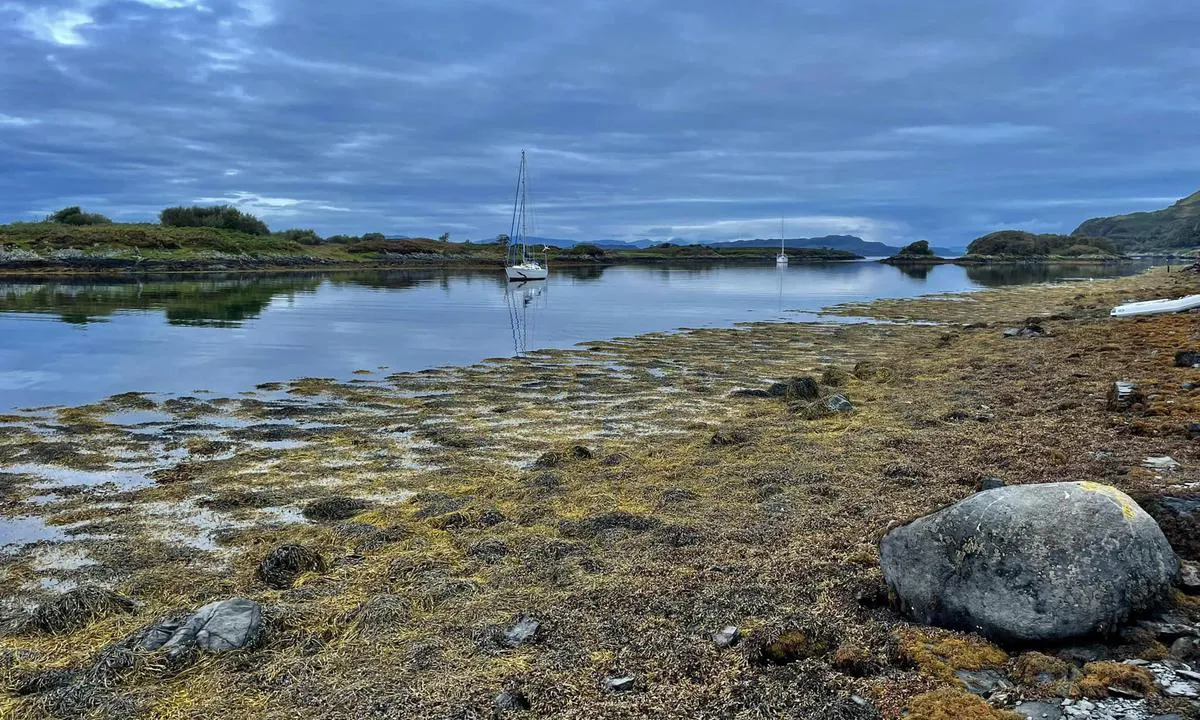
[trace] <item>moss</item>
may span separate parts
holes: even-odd
[[[1010,675],[1017,682],[1027,685],[1045,685],[1070,677],[1072,666],[1061,659],[1038,652],[1028,652],[1020,655],[1014,663]]]
[[[1109,688],[1113,687],[1147,696],[1157,694],[1157,687],[1153,675],[1143,668],[1122,663],[1107,661],[1087,663],[1083,669],[1083,676],[1072,689],[1073,696],[1091,698],[1104,698],[1111,694]]]
[[[960,690],[942,689],[915,697],[909,704],[906,720],[1023,720],[1023,716],[1013,712],[994,709],[980,697],[966,693]]]
[[[941,680],[954,681],[956,670],[978,670],[989,667],[1001,667],[1007,662],[1007,654],[998,647],[977,636],[960,634],[933,628],[906,628],[897,634],[898,644],[905,658],[926,673]]]

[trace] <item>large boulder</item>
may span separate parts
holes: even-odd
[[[1131,617],[1158,604],[1170,591],[1181,565],[1157,523],[1128,496],[1112,487],[1089,482],[1009,486],[981,492],[935,513],[889,531],[880,542],[881,565],[890,590],[905,612],[918,622],[967,631],[976,631],[1001,642],[1044,642],[1113,631]]]

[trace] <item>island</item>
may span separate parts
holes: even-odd
[[[509,239],[505,234],[485,242],[452,242],[448,233],[437,239],[418,237],[388,237],[381,233],[322,237],[310,229],[290,229],[274,233],[260,219],[229,206],[168,208],[161,213],[159,223],[119,223],[77,207],[65,208],[39,222],[0,224],[0,272],[163,272],[265,270],[345,269],[415,267],[501,268],[508,250]],[[576,266],[651,263],[773,262],[776,250],[768,247],[738,246],[725,247],[667,242],[646,247],[614,248],[585,243],[566,248],[532,244],[531,251],[556,266]],[[820,247],[788,249],[792,262],[832,262],[862,259],[856,252]]]

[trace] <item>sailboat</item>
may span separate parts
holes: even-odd
[[[527,192],[527,177],[526,152],[522,150],[513,213],[508,252],[505,269],[507,280],[521,282],[546,279],[548,275],[547,267],[529,254],[527,246],[526,222]]]
[[[776,258],[777,265],[787,265],[789,261],[788,257],[785,251],[784,228],[784,219],[781,217],[781,240],[780,251]]]

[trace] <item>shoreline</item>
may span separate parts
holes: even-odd
[[[1145,504],[1200,483],[1200,452],[1183,431],[1200,398],[1181,386],[1200,372],[1171,367],[1170,356],[1186,340],[1195,315],[1116,322],[1106,309],[1124,300],[1194,292],[1195,276],[1153,270],[1131,277],[834,306],[825,312],[893,320],[901,324],[764,323],[613,339],[470,365],[335,381],[310,378],[260,386],[251,394],[164,399],[129,392],[92,405],[0,418],[3,516],[34,518],[56,541],[8,553],[0,584],[7,606],[44,602],[72,583],[102,583],[131,598],[137,607],[62,636],[0,636],[0,646],[22,653],[9,674],[89,664],[103,647],[171,609],[238,595],[264,602],[282,619],[265,646],[261,671],[220,657],[171,678],[139,666],[110,686],[82,686],[97,699],[196,716],[254,717],[267,705],[283,713],[353,717],[380,701],[402,703],[412,718],[487,712],[500,687],[521,688],[539,717],[761,714],[805,716],[861,698],[887,719],[939,687],[962,694],[953,675],[985,641],[910,625],[880,602],[876,537],[885,527],[969,495],[984,475],[1015,483],[1087,478],[1116,485]],[[854,414],[809,420],[775,399],[731,397],[730,392],[797,375],[819,376],[825,393],[846,393]],[[329,567],[282,591],[263,587],[253,569],[269,548],[297,542],[321,552]],[[337,494],[370,502],[343,522],[309,522],[299,515],[306,504]],[[1125,415],[1104,410],[1105,387],[1120,378],[1148,388],[1146,409]],[[526,646],[492,648],[485,639],[519,615],[538,617],[546,629]],[[0,709],[37,716],[50,694],[0,699]],[[813,640],[776,663],[773,647],[798,628]],[[745,637],[735,649],[716,649],[707,636],[735,624]],[[1165,475],[1140,468],[1144,457],[1170,455],[1183,466]],[[1045,337],[1004,338],[1003,330],[1037,318]],[[635,693],[604,692],[604,677],[634,676]],[[1159,653],[1152,636],[1115,658]],[[1031,654],[1027,649],[1006,648],[1000,666]],[[305,687],[269,682],[303,673]],[[378,612],[379,597],[399,598],[387,613]]]

